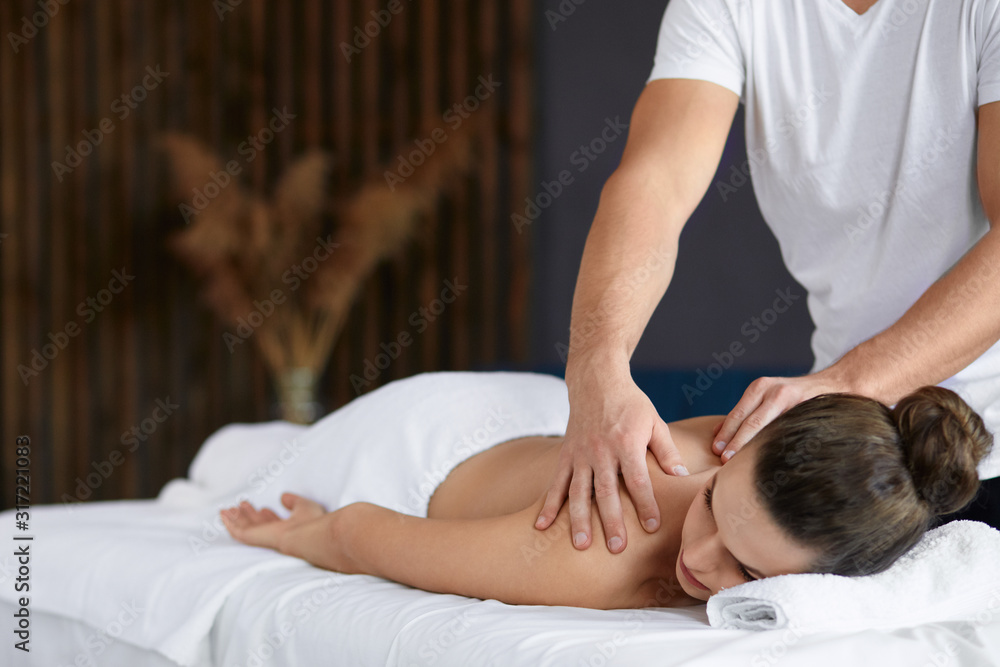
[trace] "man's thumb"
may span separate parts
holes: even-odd
[[[656,420],[649,444],[649,448],[656,458],[661,468],[665,473],[680,476],[685,476],[689,474],[683,462],[666,424],[661,418]]]

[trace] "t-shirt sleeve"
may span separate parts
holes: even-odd
[[[731,90],[742,97],[746,77],[745,62],[734,17],[726,0],[670,0],[661,23],[654,63],[648,82],[656,79],[669,78],[700,79],[712,82]]]
[[[977,76],[978,94],[978,105],[980,106],[993,102],[1000,101],[1000,0],[983,0],[977,22],[978,68]]]

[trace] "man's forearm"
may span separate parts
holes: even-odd
[[[995,227],[983,237],[950,271],[933,284],[895,324],[846,353],[830,370],[844,378],[844,383],[853,390],[891,405],[919,386],[939,383],[967,366],[1000,339],[1000,234]]]
[[[597,213],[586,243],[574,294],[567,365],[567,377],[579,363],[598,361],[626,367],[648,321],[667,288],[673,273],[680,230],[690,212],[681,207],[671,207],[658,184],[645,182],[638,175],[617,173],[608,180],[603,190]]]
[[[587,239],[574,294],[566,372],[567,384],[586,383],[586,378],[603,372],[628,371],[628,363],[645,327],[672,279],[680,231],[703,197],[717,169],[740,99],[732,91],[711,82],[680,79],[662,79],[650,82],[641,93],[633,111],[627,143],[620,164],[604,186],[597,211]]]

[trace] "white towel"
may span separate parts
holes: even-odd
[[[746,583],[722,591],[708,599],[707,608],[710,624],[717,628],[759,630],[790,628],[805,630],[844,630],[892,628],[946,620],[964,620],[978,622],[1000,615],[1000,532],[983,523],[971,521],[955,521],[928,531],[917,545],[884,572],[864,577],[847,577],[829,574],[799,574],[778,576]]]

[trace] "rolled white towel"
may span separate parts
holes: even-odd
[[[928,531],[914,547],[883,573],[860,577],[850,577],[828,574],[798,574],[777,576],[746,583],[719,592],[708,600],[707,609],[710,624],[715,628],[761,630],[792,628],[807,630],[847,630],[900,627],[947,620],[982,620],[1000,615],[1000,532],[981,522],[955,521]]]

